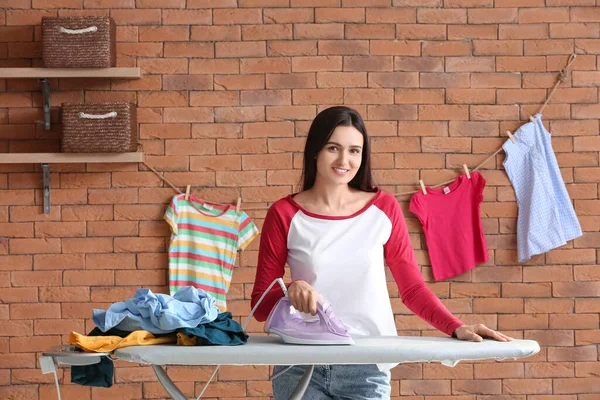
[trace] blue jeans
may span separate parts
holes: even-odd
[[[327,399],[340,400],[389,400],[391,392],[389,371],[381,372],[375,364],[350,364],[348,365],[316,365],[311,380],[303,398],[307,400],[323,400]],[[295,388],[306,369],[306,365],[298,365],[292,367],[281,375],[273,379],[272,383],[274,400],[287,400]],[[274,376],[288,367],[287,366],[274,366]]]

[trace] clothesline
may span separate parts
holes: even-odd
[[[559,76],[554,86],[548,95],[545,101],[538,111],[539,114],[543,114],[543,111],[549,102],[554,93],[557,88],[566,78],[569,70],[576,58],[576,54],[572,53],[569,58],[566,66],[559,72]],[[502,151],[502,146],[498,149],[482,162],[469,172],[478,171],[480,168]],[[447,185],[453,182],[455,180],[453,179],[428,187],[435,188]],[[394,196],[399,196],[413,194],[418,192],[418,190],[414,191],[404,192],[398,193],[394,193]]]
[[[569,58],[566,66],[559,72],[559,76],[554,86],[548,95],[545,101],[538,111],[539,114],[543,114],[543,111],[549,102],[559,85],[565,80],[572,65],[576,58],[576,54],[572,53]],[[159,173],[159,172],[144,161],[141,161],[144,165],[172,188],[178,194],[184,193],[182,191],[165,177]],[[493,153],[481,163],[471,170],[472,172],[477,171],[484,165],[502,151],[502,147],[501,147]],[[434,188],[447,185],[453,182],[455,180],[453,179],[429,187]],[[418,190],[414,191],[404,192],[398,193],[394,193],[394,196],[399,196],[413,194],[418,192]],[[239,203],[239,197],[238,199],[238,205]]]

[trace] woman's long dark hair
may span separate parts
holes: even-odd
[[[313,187],[315,182],[317,171],[317,165],[316,158],[318,154],[328,142],[333,132],[337,126],[352,126],[358,130],[362,134],[364,141],[362,151],[362,160],[361,165],[355,177],[349,182],[349,186],[355,189],[367,192],[375,191],[372,175],[370,157],[370,144],[366,129],[362,118],[358,112],[350,108],[343,106],[334,106],[321,111],[315,118],[310,127],[306,141],[304,152],[303,173],[303,185],[302,190],[307,190]]]

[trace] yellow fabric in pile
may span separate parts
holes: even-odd
[[[89,352],[111,352],[116,349],[131,346],[146,345],[169,344],[178,342],[175,334],[156,338],[151,332],[143,330],[139,330],[133,332],[124,338],[117,336],[87,336],[74,332],[70,332],[69,343]]]

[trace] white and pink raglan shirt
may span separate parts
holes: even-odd
[[[349,216],[327,216],[315,214],[304,209],[290,195],[274,203],[269,209],[262,230],[256,278],[251,300],[252,308],[273,280],[283,276],[286,261],[290,268],[292,280],[305,280],[329,303],[353,336],[363,336],[398,335],[386,283],[384,264],[388,265],[397,284],[402,301],[411,311],[437,329],[450,335],[463,323],[451,314],[425,284],[415,257],[412,245],[400,206],[393,196],[378,189],[376,195],[364,208]],[[258,321],[265,321],[276,302],[283,295],[280,287],[275,284],[256,310],[254,315]]]

